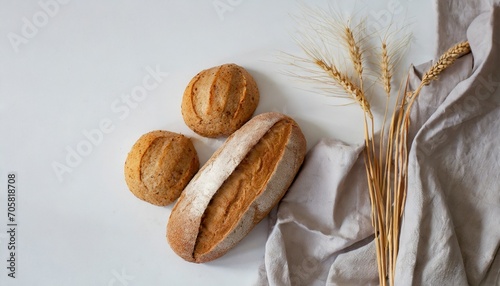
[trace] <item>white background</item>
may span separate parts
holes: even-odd
[[[359,143],[363,137],[359,106],[335,106],[339,103],[320,94],[304,91],[308,87],[280,73],[286,68],[277,57],[278,52],[302,53],[292,39],[296,26],[291,17],[302,9],[298,1],[275,0],[271,1],[219,0],[195,1],[63,1],[2,1],[0,7],[0,285],[251,285],[255,282],[267,235],[267,219],[260,223],[242,242],[220,259],[201,265],[187,263],[173,253],[165,239],[165,228],[172,206],[159,207],[140,201],[129,192],[123,179],[123,164],[132,144],[144,133],[157,129],[182,133],[192,137],[203,164],[224,139],[202,139],[186,127],[181,116],[180,103],[184,89],[191,78],[201,70],[221,64],[233,62],[244,67],[254,76],[261,93],[261,100],[256,112],[279,111],[290,115],[300,124],[307,138],[309,150],[321,138],[334,137],[350,143]],[[392,13],[396,24],[409,24],[414,37],[404,65],[423,63],[434,58],[435,40],[434,35],[435,13],[431,1],[360,1],[339,1],[332,6],[346,13],[356,12],[372,21],[386,23]],[[7,277],[7,172],[17,172],[17,266],[15,279]],[[122,96],[129,94],[149,75],[148,68],[162,72],[156,86],[126,111]],[[110,130],[90,145],[85,133],[97,132],[101,121],[108,121]],[[68,154],[79,148],[92,147],[78,160],[67,163]],[[67,165],[66,172],[58,176],[53,165]],[[312,7],[328,7],[324,1],[307,1]],[[26,39],[21,43],[13,41],[13,34]],[[382,108],[375,106],[375,113],[379,116]],[[52,3],[46,12],[43,3]],[[35,29],[27,30],[26,25],[34,25]]]

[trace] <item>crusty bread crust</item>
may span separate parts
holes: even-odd
[[[127,157],[124,168],[125,178],[127,184],[131,192],[140,199],[159,206],[164,206],[169,204],[176,200],[199,168],[199,160],[195,149],[191,141],[188,137],[172,132],[160,130],[156,130],[147,133],[141,136],[132,147]]]
[[[199,263],[210,261],[223,255],[240,241],[258,222],[262,220],[284,195],[292,182],[304,159],[306,151],[306,140],[299,127],[292,119],[282,114],[272,112],[256,116],[229,137],[226,141],[200,170],[186,187],[171,213],[167,228],[167,239],[174,252],[187,261]],[[285,145],[280,153],[272,155],[280,157],[273,169],[263,191],[258,194],[249,206],[242,210],[243,214],[228,233],[224,234],[224,238],[206,253],[195,253],[197,239],[200,234],[201,225],[207,208],[221,186],[234,171],[250,151],[273,126],[284,119],[291,123],[291,130]]]
[[[184,92],[181,106],[182,116],[187,126],[200,135],[207,137],[214,137],[231,134],[239,128],[250,119],[258,104],[260,96],[257,85],[253,78],[244,68],[234,64],[226,64],[204,70],[198,73],[189,83]]]

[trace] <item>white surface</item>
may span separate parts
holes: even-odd
[[[222,141],[200,138],[183,124],[180,107],[183,90],[191,78],[202,69],[229,62],[245,66],[255,78],[261,92],[261,101],[256,112],[279,111],[292,115],[302,126],[310,149],[321,137],[333,137],[349,142],[357,142],[363,138],[358,106],[332,106],[336,102],[319,95],[303,91],[304,86],[279,73],[285,67],[277,63],[276,54],[280,51],[300,53],[291,36],[296,26],[289,16],[299,11],[298,1],[209,1],[66,1],[50,7],[52,16],[48,16],[37,1],[0,1],[0,181],[0,285],[236,285],[251,285],[257,277],[257,269],[263,256],[266,237],[266,221],[262,222],[236,247],[225,256],[203,266],[184,262],[171,251],[165,239],[165,227],[172,207],[156,207],[138,200],[128,191],[123,178],[123,164],[129,149],[141,134],[156,129],[164,129],[192,136],[203,163]],[[389,12],[412,23],[410,27],[415,37],[406,62],[420,63],[432,59],[435,46],[431,31],[434,27],[434,13],[431,1],[358,1],[355,10],[383,23]],[[15,279],[7,277],[6,177],[11,170],[18,173],[17,238],[17,266]],[[102,121],[108,121],[107,131],[80,160],[72,162],[71,171],[58,177],[53,169],[55,162],[67,165],[68,152],[88,145],[85,133],[97,129]],[[122,96],[143,85],[143,79],[148,76],[147,67],[166,73],[140,102],[134,101],[126,114]],[[39,25],[17,48],[11,43],[12,33],[22,36],[26,21],[33,23],[33,16]],[[307,2],[314,6],[325,7],[325,1]],[[352,10],[347,1],[338,5],[346,11]],[[228,10],[218,13],[216,7],[224,5]],[[48,0],[39,3],[56,3]]]

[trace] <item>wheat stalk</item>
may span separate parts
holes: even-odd
[[[391,246],[390,263],[390,273],[389,277],[391,286],[394,284],[394,279],[397,256],[399,248],[400,222],[404,213],[404,209],[408,188],[408,133],[411,122],[410,117],[410,112],[413,104],[423,87],[429,85],[432,81],[437,80],[439,75],[449,67],[461,56],[470,52],[470,46],[468,40],[455,45],[448,50],[426,71],[422,77],[422,81],[414,92],[410,92],[405,89],[402,93],[403,98],[398,112],[393,114],[393,118],[397,118],[396,125],[397,132],[391,136],[394,140],[393,145],[396,151],[393,170],[394,178],[393,186],[394,196],[392,212]],[[410,95],[411,99],[409,104],[405,106],[406,97]]]

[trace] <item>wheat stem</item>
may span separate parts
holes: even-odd
[[[389,108],[391,88],[392,70],[392,66],[391,62],[389,58],[388,50],[385,38],[382,42],[381,53],[381,66],[382,82],[385,93],[386,91],[386,96],[384,114],[380,134],[380,139],[379,147],[380,149],[379,158],[383,158],[382,153],[385,147],[385,126],[387,118]],[[384,185],[385,183],[385,174],[382,180],[382,189],[385,189]],[[383,164],[388,162],[380,160],[380,168],[383,169]]]

